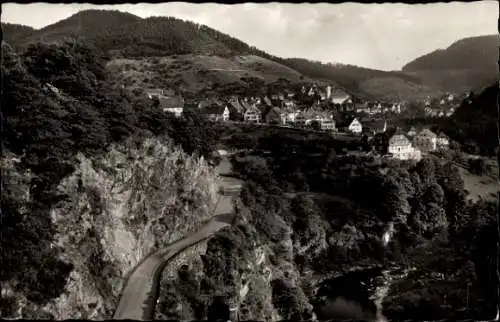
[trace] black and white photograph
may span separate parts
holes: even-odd
[[[500,34],[499,1],[404,3],[169,2],[159,3],[2,3],[1,104],[0,319],[82,320],[274,321],[426,321],[499,320],[500,86]]]

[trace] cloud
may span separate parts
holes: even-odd
[[[469,3],[452,2],[423,5],[391,4],[359,4],[353,3],[331,4],[326,3],[312,4],[273,3],[225,5],[210,3],[195,4],[182,2],[174,2],[155,4],[146,3],[102,6],[87,4],[58,4],[34,3],[25,5],[9,3],[3,5],[2,21],[25,24],[39,28],[70,16],[78,11],[92,8],[113,9],[132,13],[144,18],[150,16],[172,16],[201,23],[231,35],[272,54],[285,57],[301,57],[328,62],[340,62],[387,70],[399,69],[408,61],[439,48],[446,48],[453,42],[461,38],[496,33],[498,7],[496,1],[478,1]]]

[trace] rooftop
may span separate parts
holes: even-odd
[[[394,134],[389,140],[389,145],[411,145],[411,143],[409,139],[403,134]]]

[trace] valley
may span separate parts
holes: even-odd
[[[53,25],[37,30],[9,24],[3,24],[4,34],[9,43],[15,47],[23,48],[30,43],[40,41],[56,41],[69,37],[78,37],[86,40],[118,60],[110,65],[119,67],[129,75],[137,74],[136,82],[140,82],[142,77],[138,73],[156,74],[168,66],[170,74],[161,74],[162,81],[192,90],[199,90],[203,84],[198,84],[201,79],[208,77],[213,84],[236,82],[243,76],[262,77],[266,80],[271,79],[283,78],[294,81],[303,77],[317,81],[325,80],[343,87],[353,94],[369,99],[389,100],[395,98],[413,100],[438,96],[446,92],[462,93],[491,83],[495,79],[494,65],[482,65],[478,62],[496,61],[486,58],[497,53],[494,45],[495,37],[472,38],[458,42],[445,51],[431,54],[408,64],[401,71],[387,72],[347,65],[324,64],[303,59],[285,59],[273,56],[208,27],[173,18],[153,18],[143,19],[133,15],[114,11],[88,10],[77,14]],[[477,62],[475,66],[449,65],[444,69],[440,60],[448,62]],[[104,19],[107,25],[97,29],[93,29],[94,20]],[[485,46],[486,52],[470,50],[472,46]],[[122,66],[121,58],[133,59],[134,63]],[[187,55],[192,55],[184,58],[169,58],[169,56]],[[143,71],[137,71],[132,67],[141,64]],[[460,60],[460,56],[464,51],[469,55]],[[81,24],[88,27],[74,29]],[[238,72],[224,72],[231,69]],[[161,30],[170,30],[166,34]],[[150,63],[155,56],[155,63]]]
[[[0,317],[8,319],[124,319],[261,321],[355,319],[377,322],[390,320],[481,319],[494,317],[498,308],[496,248],[490,246],[498,236],[497,196],[500,192],[496,159],[497,87],[489,58],[497,55],[497,35],[466,38],[409,62],[399,71],[386,71],[350,65],[276,56],[205,25],[169,16],[142,17],[119,10],[84,10],[39,29],[3,22],[2,101],[2,224],[0,228],[2,256]]]

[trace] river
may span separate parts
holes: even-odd
[[[399,268],[384,269],[381,267],[361,267],[339,276],[323,280],[318,286],[315,298],[315,313],[319,319],[356,319],[370,321],[385,321],[382,312],[381,303],[390,286],[392,280],[391,276],[393,272],[401,271]],[[230,154],[224,154],[216,169],[223,181],[222,185],[224,189],[231,190],[235,188],[241,188],[245,182],[234,176],[231,163],[229,159]],[[216,213],[228,213],[233,212],[232,198],[226,194],[219,201]]]

